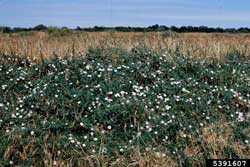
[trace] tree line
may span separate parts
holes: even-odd
[[[216,33],[250,33],[250,29],[248,27],[234,28],[222,28],[218,27],[214,28],[215,27],[197,26],[183,26],[179,27],[173,26],[169,27],[162,25],[158,25],[158,24],[146,27],[121,27],[123,26],[116,27],[112,27],[96,26],[88,28],[79,27],[79,26],[74,29],[70,29],[66,27],[54,27],[50,26],[48,27],[42,24],[30,28],[26,28],[16,27],[13,28],[5,26],[0,27],[0,32],[7,33],[23,32],[34,31],[43,31],[54,32],[56,31],[69,32],[73,30],[80,31],[87,31],[91,32],[102,31],[111,31],[132,32],[155,32],[166,31],[170,30],[176,32],[182,33],[183,32],[195,32]]]

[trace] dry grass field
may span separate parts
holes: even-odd
[[[74,32],[62,34],[39,32],[0,34],[0,166],[57,167],[55,166],[70,167],[175,167],[204,166],[207,158],[250,158],[250,65],[248,61],[250,57],[250,34],[224,34],[157,32],[140,33],[136,32]],[[11,60],[11,56],[16,57],[20,55],[22,63]],[[194,59],[218,62],[194,61]],[[30,61],[22,61],[28,57]],[[174,60],[169,62],[169,57]]]
[[[235,53],[249,57],[250,55],[250,34],[241,34],[197,33],[182,33],[180,34],[172,32],[148,32],[144,33],[138,32],[76,32],[65,34],[49,34],[45,32],[32,32],[24,33],[4,34],[0,34],[0,54],[14,55],[12,54],[24,55],[36,59],[42,56],[45,57],[49,57],[54,54],[61,55],[72,55],[76,56],[79,54],[83,53],[90,48],[103,47],[103,48],[112,47],[120,47],[129,50],[132,48],[140,46],[151,48],[158,51],[178,53],[200,59],[206,59],[221,60],[228,54]]]

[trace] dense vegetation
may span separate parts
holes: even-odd
[[[249,158],[250,124],[250,65],[248,61],[234,55],[230,55],[221,64],[196,61],[181,55],[159,54],[146,49],[136,48],[129,52],[113,48],[109,50],[91,49],[85,54],[77,58],[68,57],[64,58],[55,57],[37,64],[33,63],[27,59],[14,57],[0,57],[0,162],[1,166],[8,165],[33,166],[50,166],[55,165],[76,166],[82,164],[93,166],[139,166],[142,157],[148,154],[153,154],[162,159],[172,159],[167,163],[174,162],[178,166],[192,166],[196,164],[203,166],[205,158]],[[215,137],[215,143],[211,137]]]
[[[62,28],[56,27],[48,27],[44,25],[40,24],[32,28],[27,28],[13,27],[15,28],[7,27],[0,27],[0,32],[9,33],[17,32],[34,31],[46,31],[51,32],[52,30],[55,31],[71,31],[69,30],[86,31],[94,32],[101,31],[111,31],[132,32],[153,32],[166,31],[170,30],[176,32],[182,33],[183,32],[196,32],[217,33],[250,33],[250,29],[247,27],[242,27],[237,29],[235,28],[225,28],[215,27],[217,28],[211,27],[201,26],[197,27],[193,26],[184,26],[178,27],[174,26],[168,27],[163,25],[159,25],[157,24],[152,26],[146,27],[121,27],[123,26],[117,27],[113,27],[95,26],[91,28],[84,28],[78,27],[74,29],[70,29],[66,27],[60,27]]]

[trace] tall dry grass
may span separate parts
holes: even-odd
[[[250,55],[250,34],[233,34],[203,33],[184,33],[180,34],[171,32],[149,32],[145,33],[139,32],[75,32],[77,31],[61,36],[54,34],[49,34],[45,32],[31,32],[27,34],[20,33],[8,34],[0,34],[0,54],[14,55],[12,54],[24,55],[36,59],[42,56],[44,57],[48,57],[54,54],[62,56],[67,55],[77,55],[83,53],[91,47],[120,47],[129,50],[134,47],[143,46],[159,51],[176,52],[196,58],[202,59],[206,58],[220,60],[230,53],[237,53],[249,57]]]

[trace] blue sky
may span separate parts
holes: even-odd
[[[101,26],[147,26],[155,24],[171,26],[172,25],[179,26],[186,25],[199,26],[203,25],[213,27],[250,27],[250,0],[0,0],[0,26],[23,27],[31,27],[35,25],[42,24],[54,26],[65,26],[73,28],[77,26],[86,27],[91,27],[96,25]]]

